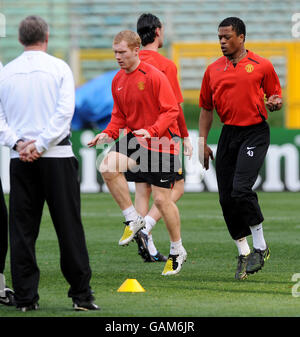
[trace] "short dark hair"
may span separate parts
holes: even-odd
[[[225,19],[219,24],[219,28],[221,27],[225,27],[232,26],[233,31],[235,31],[237,35],[238,36],[242,34],[246,37],[246,27],[243,21],[240,19],[236,17],[229,17]]]
[[[31,15],[22,20],[19,26],[19,39],[21,43],[25,46],[29,46],[46,41],[48,30],[48,25],[45,20],[38,16]]]
[[[155,32],[156,28],[160,28],[163,26],[162,25],[158,17],[150,13],[146,14],[144,12],[139,18],[137,22],[137,32],[139,35],[141,39],[142,45],[145,46],[150,43],[154,42],[155,38]]]

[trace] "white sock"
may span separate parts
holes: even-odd
[[[267,246],[265,241],[263,233],[263,229],[262,224],[258,224],[260,225],[250,226],[250,228],[253,239],[253,247],[257,249],[264,250],[265,250]]]
[[[5,278],[4,274],[0,273],[0,297],[5,297]]]
[[[153,256],[155,256],[157,253],[158,252],[154,244],[153,240],[152,235],[148,235],[148,247],[149,253]]]
[[[144,229],[143,230],[144,233],[148,235],[151,231],[155,225],[156,224],[156,220],[150,216],[148,215],[147,214],[144,218],[146,222],[146,225]]]
[[[246,237],[236,240],[234,240],[238,249],[239,255],[243,255],[245,256],[249,254],[250,252],[250,248],[248,244],[247,239]]]
[[[182,244],[182,240],[180,238],[180,240],[176,242],[172,242],[171,240],[170,247],[170,254],[173,255],[178,255],[182,249],[183,248]]]
[[[125,218],[125,221],[131,221],[135,220],[138,216],[138,214],[135,209],[133,205],[128,208],[122,211],[123,214]]]

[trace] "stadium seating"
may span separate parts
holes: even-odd
[[[300,12],[300,0],[253,0],[249,1],[239,0],[166,0],[162,1],[152,0],[31,0],[24,1],[13,0],[2,0],[0,12],[6,16],[7,25],[6,29],[7,37],[1,39],[0,48],[0,60],[5,64],[22,51],[17,39],[17,28],[21,19],[30,14],[39,14],[49,22],[51,35],[49,51],[68,60],[73,49],[110,48],[113,37],[119,31],[125,29],[135,30],[137,17],[144,12],[151,12],[159,16],[166,25],[166,47],[177,41],[217,41],[217,25],[224,18],[230,16],[237,16],[243,19],[247,26],[247,40],[291,40],[291,17],[293,13]],[[103,72],[115,67],[113,62],[107,61],[95,62],[87,62],[81,66],[82,82],[98,75]],[[183,89],[191,86],[192,82],[198,84],[203,65],[201,64],[193,71],[188,61],[181,75]],[[285,69],[286,63],[281,60],[275,59],[275,66],[284,84]]]

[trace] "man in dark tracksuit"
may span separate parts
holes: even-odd
[[[0,304],[9,305],[14,305],[14,300],[13,291],[6,287],[4,272],[5,266],[6,257],[8,248],[8,218],[7,209],[3,192],[1,180],[0,178]]]
[[[9,305],[13,305],[14,301],[13,292],[10,288],[6,288],[4,272],[5,266],[6,257],[8,248],[8,218],[7,209],[3,192],[1,178],[0,180],[0,304]],[[0,61],[0,63],[0,70],[4,67]]]
[[[200,105],[202,109],[199,121],[199,135],[204,141],[204,147],[198,151],[203,154],[205,168],[209,169],[209,158],[213,159],[212,151],[207,145],[207,138],[213,118],[213,109],[215,108],[221,120],[224,124],[218,144],[216,159],[216,170],[219,193],[219,198],[225,220],[230,234],[237,246],[239,254],[237,271],[235,275],[236,279],[243,279],[262,268],[265,260],[269,258],[270,251],[264,239],[262,225],[264,219],[258,202],[257,195],[252,189],[265,158],[270,141],[270,132],[267,122],[268,114],[265,107],[264,94],[267,99],[266,105],[270,111],[278,110],[282,107],[281,89],[278,77],[270,61],[259,56],[248,50],[244,46],[246,31],[243,21],[238,18],[231,17],[222,21],[219,26],[218,34],[222,51],[224,56],[208,66],[203,79],[200,95]],[[246,237],[251,234],[253,238],[253,251],[251,255]]]
[[[0,180],[0,275],[3,274],[4,269],[5,267],[5,263],[8,246],[8,220],[7,209],[5,201],[3,192],[1,178]],[[1,292],[1,287],[0,290]]]

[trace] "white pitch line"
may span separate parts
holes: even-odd
[[[82,216],[85,217],[122,217],[122,213],[108,213],[110,214],[99,212],[82,212]],[[189,215],[181,216],[181,218],[186,219],[196,219],[194,218],[201,219],[214,219],[223,220],[223,216],[221,215],[196,214],[198,215]],[[265,216],[265,221],[286,221],[295,220],[295,221],[299,220],[299,217],[295,216],[296,217],[288,216]]]

